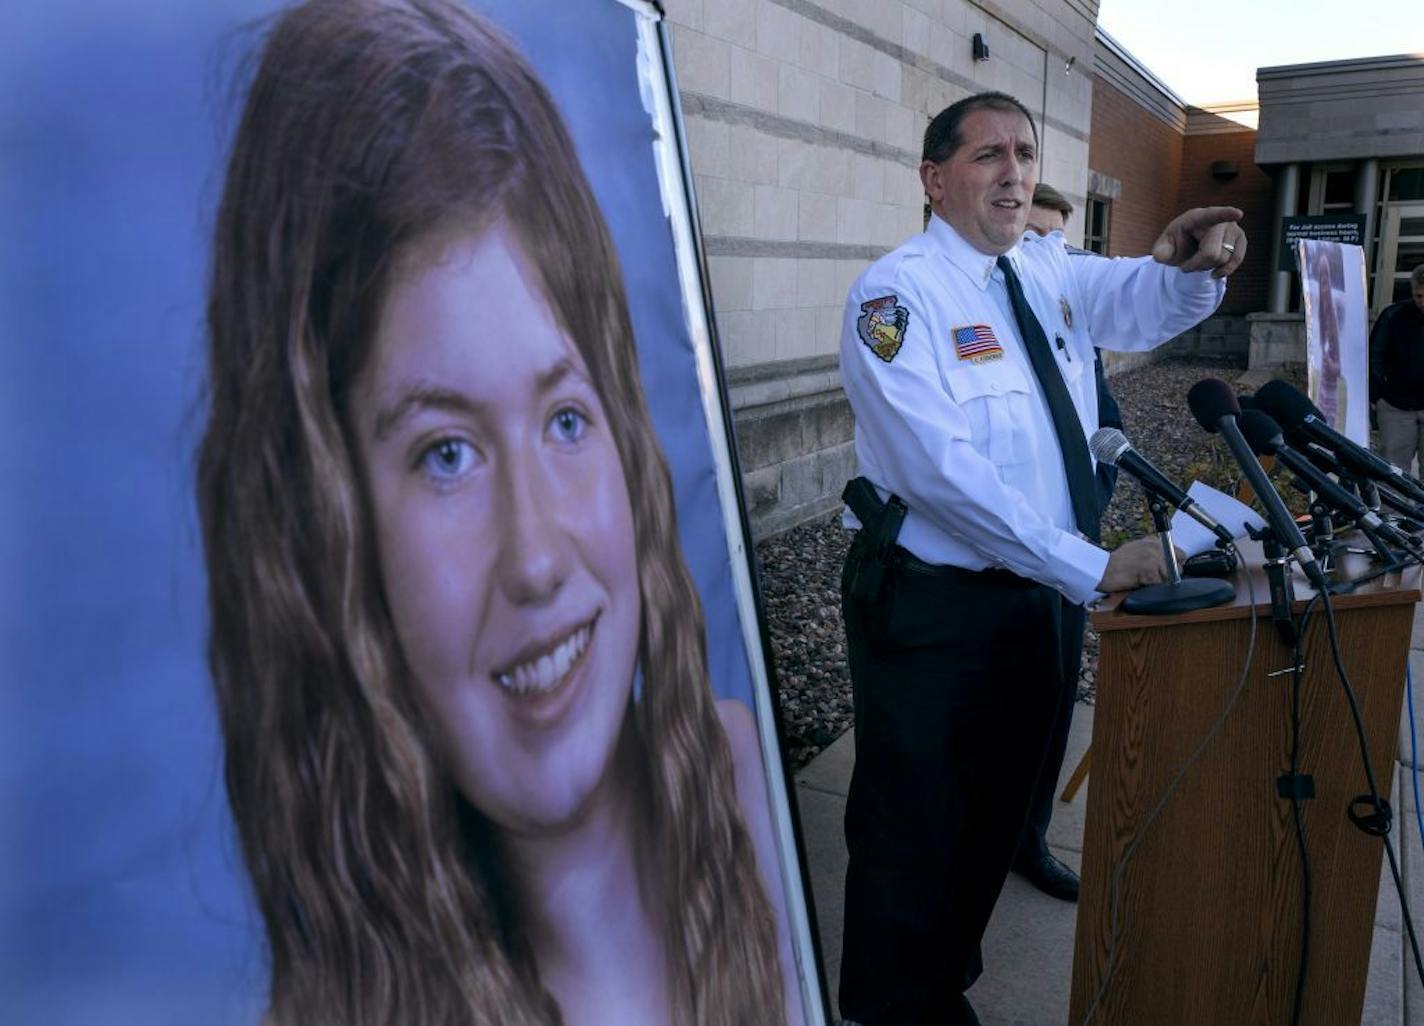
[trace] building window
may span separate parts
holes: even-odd
[[[1354,209],[1355,168],[1353,164],[1331,165],[1317,165],[1312,168],[1310,188],[1307,203],[1307,214],[1320,215],[1335,213],[1351,213]]]
[[[1424,165],[1415,163],[1385,166],[1382,187],[1383,202],[1378,206],[1375,274],[1371,280],[1372,310],[1376,314],[1392,302],[1407,299],[1410,294],[1410,274],[1416,266],[1424,265]]]
[[[1337,211],[1349,212],[1353,210],[1355,177],[1353,170],[1327,172],[1325,176],[1323,201],[1321,205],[1322,214]]]
[[[1088,195],[1085,209],[1084,248],[1092,252],[1108,256],[1108,245],[1111,201],[1100,196]]]
[[[1401,166],[1387,169],[1385,192],[1389,202],[1424,200],[1424,166]]]

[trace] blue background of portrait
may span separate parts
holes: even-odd
[[[222,784],[220,742],[205,664],[205,583],[193,493],[194,451],[203,425],[203,325],[209,234],[242,89],[234,85],[275,4],[261,0],[169,4],[158,0],[50,0],[8,7],[0,46],[0,585],[0,1019],[18,1023],[252,1024],[260,1017],[266,976],[260,919],[252,906]],[[718,693],[754,704],[712,461],[696,376],[676,278],[671,234],[658,202],[650,126],[639,100],[633,13],[615,0],[560,5],[557,18],[532,0],[480,1],[530,56],[563,108],[623,260],[650,406],[673,468],[685,552],[707,609],[712,682]]]

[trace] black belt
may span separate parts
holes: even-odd
[[[973,570],[946,564],[931,564],[920,559],[902,547],[896,544],[892,557],[894,565],[905,573],[958,583],[1005,588],[1029,588],[1041,586],[1039,582],[1020,576],[1007,569],[995,567]]]

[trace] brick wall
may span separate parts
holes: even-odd
[[[1187,135],[1183,149],[1177,207],[1182,210],[1200,206],[1230,205],[1242,209],[1245,215],[1241,224],[1248,237],[1249,245],[1245,263],[1231,278],[1220,312],[1224,314],[1243,314],[1267,309],[1274,199],[1274,183],[1270,176],[1253,162],[1257,132],[1246,128],[1227,128],[1223,125],[1223,130]],[[1235,162],[1239,171],[1235,178],[1219,182],[1211,173],[1211,163],[1224,160]]]
[[[1147,110],[1098,76],[1094,82],[1089,167],[1121,182],[1121,196],[1112,202],[1108,252],[1114,256],[1146,255],[1163,228],[1180,210],[1178,195],[1183,156],[1183,132]]]

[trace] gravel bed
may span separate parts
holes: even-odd
[[[835,513],[761,542],[756,548],[763,599],[774,656],[784,730],[793,769],[799,769],[853,724],[851,694],[840,611],[839,578],[850,539]],[[1237,473],[1224,446],[1196,424],[1186,406],[1185,395],[1193,383],[1210,376],[1230,381],[1241,374],[1242,367],[1193,359],[1172,358],[1114,376],[1109,383],[1123,413],[1123,431],[1135,448],[1184,487],[1195,478],[1228,491],[1235,488]],[[1124,475],[1103,517],[1103,536],[1108,547],[1149,532],[1151,524],[1140,487]],[[1097,635],[1088,630],[1078,700],[1092,704],[1097,658]]]

